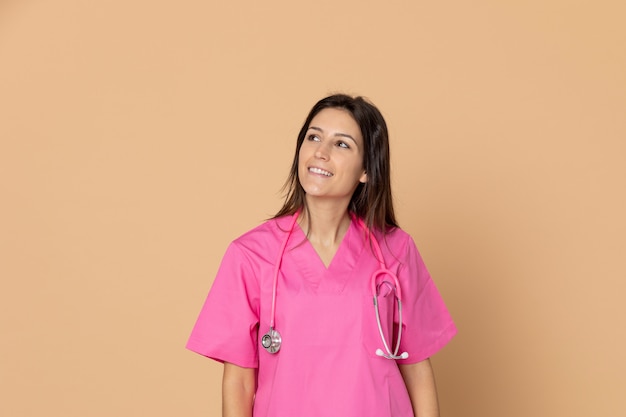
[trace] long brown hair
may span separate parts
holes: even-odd
[[[283,187],[286,195],[283,207],[275,214],[274,218],[292,214],[306,207],[305,192],[300,183],[298,173],[299,152],[312,119],[322,110],[328,108],[336,108],[343,109],[349,112],[360,128],[364,144],[364,158],[363,165],[367,175],[367,183],[359,183],[351,198],[348,209],[363,220],[370,229],[376,228],[384,234],[390,229],[398,227],[394,213],[391,188],[389,146],[388,131],[385,120],[379,110],[371,103],[362,97],[353,97],[343,94],[335,94],[318,101],[312,108],[305,121],[297,138],[296,149],[289,175]]]

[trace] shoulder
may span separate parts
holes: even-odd
[[[286,216],[280,218],[268,220],[238,237],[231,243],[231,247],[236,247],[240,251],[249,256],[266,258],[274,256],[278,250],[281,242],[290,225],[289,220],[290,216]]]
[[[289,218],[292,216],[287,216],[268,220],[267,220],[254,228],[246,232],[234,240],[233,243],[244,244],[258,241],[260,239],[271,239],[278,238],[286,232],[288,231],[290,225]]]
[[[385,239],[392,241],[392,240],[398,242],[405,242],[412,239],[411,235],[400,227],[395,227],[389,230],[388,230],[386,234],[385,235]]]
[[[412,236],[407,232],[399,227],[396,227],[392,229],[387,231],[384,235],[381,233],[376,233],[376,237],[382,242],[383,242],[383,246],[387,246],[389,250],[393,252],[397,256],[402,256],[408,250],[415,246]]]
[[[385,257],[391,260],[389,264],[396,264],[400,267],[404,268],[423,264],[423,260],[412,236],[406,231],[399,227],[389,230],[384,236],[377,232],[376,237],[378,238]]]

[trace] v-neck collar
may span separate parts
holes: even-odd
[[[351,215],[351,222],[327,268],[300,226],[295,223],[291,242],[288,251],[296,263],[300,273],[314,291],[341,292],[352,274],[364,248],[364,239],[359,232],[360,228],[355,218]]]

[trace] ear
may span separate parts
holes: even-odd
[[[362,183],[366,183],[367,181],[367,172],[365,171],[363,171],[363,173],[359,180]]]

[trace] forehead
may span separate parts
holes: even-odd
[[[349,135],[356,139],[362,140],[362,137],[360,129],[357,123],[351,114],[346,110],[339,108],[326,108],[317,113],[311,121],[309,125],[309,129],[313,127],[321,129],[325,134],[337,134],[337,133]]]

